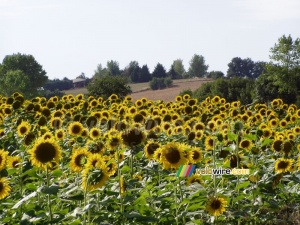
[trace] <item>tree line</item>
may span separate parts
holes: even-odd
[[[194,54],[190,61],[188,71],[184,67],[182,58],[174,60],[168,72],[161,63],[158,62],[151,74],[147,65],[140,66],[137,61],[131,61],[124,69],[120,69],[118,61],[109,60],[104,68],[100,63],[97,67],[88,86],[89,94],[104,97],[109,96],[113,92],[124,95],[132,93],[127,83],[149,82],[153,89],[169,86],[174,79],[179,79],[195,77],[204,77],[213,79],[215,81],[205,84],[192,94],[200,100],[210,95],[218,95],[229,100],[241,100],[246,103],[257,101],[265,102],[270,101],[275,98],[281,98],[288,103],[295,103],[299,99],[300,81],[299,76],[300,48],[300,38],[294,39],[290,36],[283,35],[271,49],[270,62],[255,62],[249,58],[234,57],[228,64],[228,69],[226,75],[221,71],[208,71],[209,66],[202,55]],[[33,56],[19,53],[11,55],[7,55],[0,65],[0,95],[9,96],[16,91],[21,93],[26,97],[33,97],[37,95],[56,95],[63,94],[61,91],[73,88],[72,80],[67,78],[50,80],[46,75],[46,72]]]

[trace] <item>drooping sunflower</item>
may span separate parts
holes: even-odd
[[[27,146],[31,144],[35,139],[36,137],[35,133],[31,132],[29,132],[29,133],[25,135],[24,140],[24,144]]]
[[[58,129],[62,126],[63,122],[63,120],[59,117],[53,117],[52,119],[51,117],[50,123],[50,127],[54,129]]]
[[[7,160],[8,154],[8,152],[2,149],[0,149],[0,171],[6,167]]]
[[[132,128],[123,132],[122,131],[121,137],[123,141],[123,145],[124,144],[131,147],[134,146],[138,145],[144,142],[145,140],[145,135],[143,131],[138,128],[134,127],[135,128]]]
[[[112,150],[113,150],[120,146],[122,142],[122,139],[120,134],[118,133],[114,133],[116,134],[111,133],[110,135],[109,133],[107,140],[106,139],[107,147]]]
[[[78,148],[80,149],[73,150],[71,157],[70,163],[70,167],[72,171],[77,172],[78,172],[82,171],[86,163],[88,158],[91,153],[85,148]]]
[[[26,121],[23,121],[18,125],[17,130],[19,136],[22,137],[29,133],[31,129],[31,127],[30,123]]]
[[[61,151],[60,147],[57,143],[54,138],[50,138],[45,140],[44,138],[39,138],[35,143],[33,147],[28,151],[30,154],[30,159],[33,165],[34,165],[41,168],[46,169],[48,164],[49,166],[52,161],[59,161],[61,157]]]
[[[0,200],[1,200],[8,196],[11,190],[10,186],[9,185],[8,181],[5,177],[1,177],[0,180]]]
[[[214,216],[218,216],[222,214],[222,213],[226,211],[225,207],[227,206],[227,202],[224,198],[220,197],[210,197],[210,198],[207,205],[206,209],[210,215]]]
[[[188,177],[186,183],[188,185],[190,185],[194,183],[197,183],[203,186],[204,186],[204,183],[200,175],[198,174],[192,174],[192,176]]]
[[[160,144],[157,142],[151,141],[150,140],[144,148],[144,150],[145,156],[149,159],[154,159],[154,154],[156,150],[160,147]]]
[[[282,146],[283,142],[281,139],[276,139],[278,140],[274,140],[274,142],[272,144],[272,149],[275,151],[280,152],[282,150]]]
[[[178,169],[180,166],[188,163],[188,159],[185,157],[184,152],[183,146],[178,143],[174,142],[170,142],[160,147],[161,151],[161,161],[163,164],[163,169]]]
[[[75,122],[70,123],[68,127],[68,130],[69,134],[73,135],[74,136],[80,136],[82,131],[84,127],[83,126],[80,122],[75,121]]]
[[[100,188],[104,186],[109,177],[107,174],[107,168],[104,162],[102,161],[97,161],[95,165],[93,167],[91,166],[85,168],[83,172],[83,176],[82,185],[83,190],[93,191],[94,190],[98,188]]]
[[[7,161],[7,166],[10,168],[19,168],[21,165],[21,157],[19,156],[8,156]]]
[[[291,171],[291,170],[294,160],[292,159],[281,158],[276,161],[274,166],[276,174],[277,173],[284,173],[290,171]]]

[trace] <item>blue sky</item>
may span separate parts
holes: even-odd
[[[147,64],[151,72],[159,61],[168,71],[174,59],[182,59],[186,70],[193,55],[198,54],[204,56],[206,62],[209,66],[209,70],[219,70],[226,73],[228,67],[227,65],[233,57],[250,58],[255,61],[269,61],[269,51],[281,36],[290,34],[295,39],[300,37],[300,0],[294,0],[150,0],[0,0],[0,63],[6,55],[15,53],[32,54],[38,62],[42,65],[50,79],[67,77],[72,79],[84,72],[88,78],[92,76],[99,63],[105,66],[108,60],[118,60],[121,69],[127,66],[129,62],[134,60],[139,62],[140,66]]]

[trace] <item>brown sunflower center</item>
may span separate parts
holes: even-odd
[[[0,182],[0,194],[4,188],[4,186],[2,182]]]
[[[80,154],[76,156],[74,161],[75,161],[76,166],[83,167],[86,161],[86,155],[84,154]]]
[[[278,164],[278,168],[281,169],[286,169],[288,167],[289,163],[284,161],[280,161]]]
[[[217,199],[215,200],[213,200],[211,204],[211,207],[215,210],[219,209],[221,206],[221,201]]]
[[[173,164],[174,164],[179,162],[181,158],[179,150],[176,148],[172,147],[168,149],[167,152],[165,156],[168,162],[172,163]]]
[[[280,140],[276,140],[273,145],[274,150],[276,151],[280,151],[281,150],[281,146],[283,142]]]
[[[200,156],[199,152],[195,151],[193,151],[193,159],[196,160],[200,158]]]
[[[246,148],[250,146],[250,142],[247,140],[245,140],[241,142],[241,146],[242,148]]]
[[[77,134],[79,134],[81,131],[81,127],[79,125],[75,124],[76,125],[73,125],[71,129],[72,133]]]
[[[20,127],[20,132],[21,134],[25,134],[27,131],[27,127]]]
[[[149,146],[147,148],[147,152],[149,155],[153,155],[156,149],[159,148],[159,145],[155,143],[153,143],[149,144]]]
[[[54,146],[50,143],[42,143],[38,145],[35,152],[36,154],[36,159],[41,162],[44,163],[45,163],[49,162],[53,160],[56,154],[56,150]]]

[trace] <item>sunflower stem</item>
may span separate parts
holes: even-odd
[[[175,181],[174,189],[174,193],[175,207],[175,215],[176,225],[180,224],[179,223],[178,218],[178,211],[177,196],[177,185]]]
[[[216,146],[215,142],[216,142],[214,139],[213,144],[213,168],[216,169],[216,156],[215,154]],[[218,195],[217,194],[216,181],[216,175],[213,175],[214,190],[214,196]]]
[[[50,224],[52,224],[53,217],[52,213],[52,209],[50,195],[49,193],[47,196],[48,203],[49,213]],[[46,167],[46,174],[47,186],[49,189],[50,185],[50,178],[49,174],[48,165]]]
[[[237,137],[237,142],[235,150],[236,150],[235,155],[236,153],[237,163],[237,168],[238,170],[240,166],[239,153],[239,133]],[[237,181],[236,186],[237,192],[237,196],[239,196],[239,187],[238,189],[239,183],[239,175],[237,175]],[[239,211],[239,204],[237,201],[237,205]]]
[[[180,182],[181,184],[181,177],[179,177],[178,182],[179,186],[180,198],[180,203],[182,203],[183,199],[183,193],[182,188]],[[184,225],[185,223],[186,225],[186,220],[184,215],[182,219]]]
[[[123,203],[123,199],[121,191],[121,171],[119,163],[119,158],[120,154],[119,153],[119,148],[117,151],[117,169],[118,173],[119,185],[120,189],[119,187],[120,204],[120,211],[122,219],[122,224],[124,224],[125,223],[123,215],[124,209]]]

